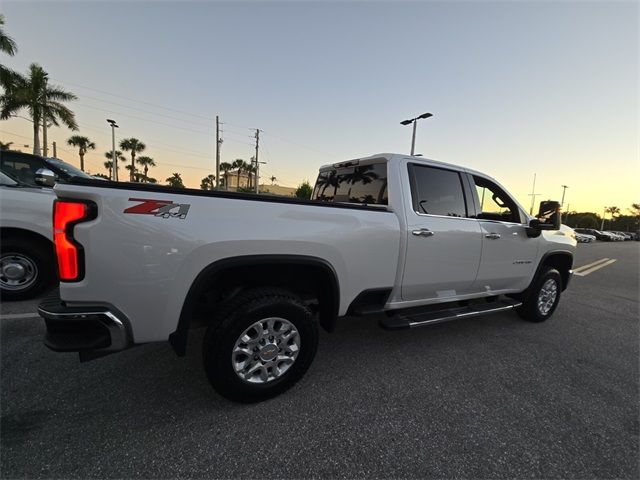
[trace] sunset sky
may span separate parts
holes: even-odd
[[[76,112],[81,134],[90,137],[99,147],[86,158],[90,173],[104,172],[104,152],[111,148],[111,133],[105,118],[118,120],[118,138],[135,137],[148,144],[146,153],[159,163],[150,173],[162,182],[173,172],[181,172],[187,186],[198,187],[201,178],[214,171],[215,114],[224,122],[222,162],[253,156],[254,128],[261,128],[262,176],[276,176],[279,184],[294,187],[306,179],[314,181],[319,165],[381,152],[409,152],[411,129],[398,122],[428,111],[435,116],[419,123],[416,151],[432,159],[468,166],[494,176],[528,208],[533,177],[536,172],[538,200],[561,197],[563,184],[569,185],[565,202],[572,210],[602,212],[604,206],[617,205],[623,210],[640,200],[639,119],[639,7],[637,2],[284,2],[40,2],[3,0],[0,7],[6,18],[5,31],[15,39],[20,50],[12,59],[3,54],[0,62],[23,73],[35,61],[50,73],[50,83],[65,87],[80,98],[69,106]],[[0,140],[32,145],[30,122],[18,118],[0,122]],[[58,156],[78,166],[77,153],[65,143],[71,132],[54,128],[49,135],[60,147]]]

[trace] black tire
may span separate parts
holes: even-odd
[[[55,260],[52,243],[42,240],[13,236],[2,239],[0,247],[0,262],[5,266],[10,262],[22,269],[26,272],[22,278],[11,278],[5,270],[0,271],[0,297],[4,300],[23,300],[33,298],[54,285],[57,279]]]
[[[532,284],[522,306],[517,308],[516,311],[522,318],[528,321],[537,323],[545,321],[552,316],[560,300],[562,288],[562,278],[558,270],[551,267],[544,267]],[[542,292],[544,285],[551,286],[549,282],[555,282],[555,297],[551,304],[543,302],[543,305],[539,305],[540,296],[548,293]]]
[[[311,311],[297,296],[286,290],[277,288],[255,288],[240,293],[227,302],[221,309],[215,323],[209,325],[203,341],[203,362],[209,381],[217,392],[231,400],[244,403],[258,402],[279,395],[295,384],[305,373],[315,357],[318,341],[318,328]],[[282,375],[262,383],[251,383],[241,378],[233,366],[232,355],[236,342],[245,331],[258,321],[270,317],[277,317],[285,320],[294,326],[298,333],[300,346],[294,361]],[[261,357],[258,361],[264,363]]]

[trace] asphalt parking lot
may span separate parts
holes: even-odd
[[[371,318],[345,319],[334,334],[323,334],[315,362],[303,380],[283,396],[257,405],[235,405],[218,396],[209,386],[201,366],[200,343],[202,332],[191,336],[186,358],[177,358],[167,344],[147,345],[80,365],[76,355],[51,353],[42,345],[43,323],[37,318],[15,318],[34,311],[36,302],[3,303],[1,326],[1,478],[213,477],[448,478],[631,478],[639,477],[639,329],[639,243],[635,242],[579,244],[575,268],[606,258],[616,261],[573,280],[553,318],[544,324],[529,324],[510,312],[405,331],[385,332]]]

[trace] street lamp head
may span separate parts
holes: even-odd
[[[403,125],[407,125],[411,124],[414,120],[405,120],[400,122]]]
[[[421,119],[425,119],[433,116],[433,114],[431,113],[425,113],[416,118]]]
[[[115,121],[111,119],[107,119],[107,122],[113,127],[118,128],[118,126]]]

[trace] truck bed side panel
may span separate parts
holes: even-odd
[[[80,283],[65,283],[61,285],[61,297],[68,302],[108,303],[114,305],[132,321],[133,338],[136,343],[166,340],[175,329],[187,293],[196,276],[208,265],[225,258],[252,255],[302,255],[321,258],[329,262],[337,273],[340,291],[339,314],[343,315],[354,298],[365,289],[390,287],[394,285],[400,241],[399,224],[395,214],[384,211],[316,207],[308,205],[265,202],[236,199],[70,185],[59,185],[55,190],[59,197],[88,199],[97,203],[98,219],[75,226],[75,237],[86,249],[86,276]],[[169,201],[190,205],[186,218],[164,218],[148,214],[124,214],[124,210],[142,202],[131,198]]]

